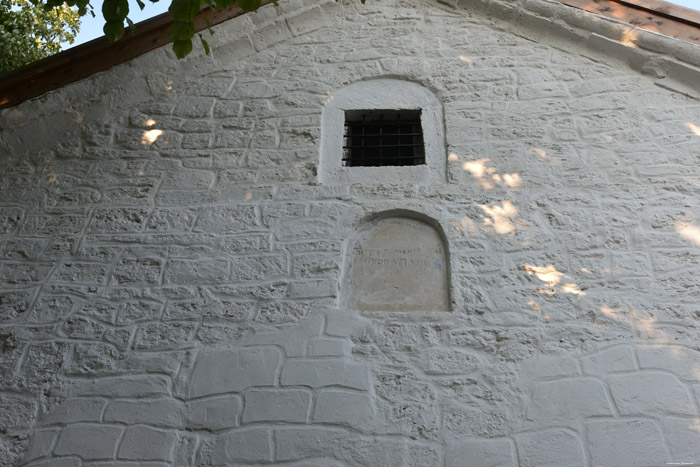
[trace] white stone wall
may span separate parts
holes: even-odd
[[[214,54],[174,61],[167,50],[155,51],[107,72],[2,112],[0,127],[0,465],[55,466],[277,465],[284,466],[633,466],[700,461],[700,354],[698,350],[700,210],[700,102],[695,98],[690,61],[699,62],[697,49],[638,31],[639,47],[613,40],[624,27],[546,1],[514,2],[499,0],[450,6],[430,1],[369,1],[365,7],[358,2],[286,2],[220,25],[211,41]],[[443,104],[447,161],[447,183],[319,184],[318,176],[322,110],[335,91],[358,80],[384,77],[412,81],[432,91]],[[371,217],[388,210],[414,211],[434,220],[444,231],[449,252],[452,312],[360,313],[337,306],[346,243]]]

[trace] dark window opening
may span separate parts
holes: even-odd
[[[345,127],[343,149],[343,165],[347,167],[362,166],[409,166],[425,164],[425,154],[420,110],[356,110],[345,112]]]

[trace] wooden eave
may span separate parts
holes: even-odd
[[[172,42],[167,32],[173,21],[171,14],[167,12],[136,24],[137,34],[132,36],[128,30],[123,38],[112,43],[104,36],[27,65],[0,76],[0,109],[14,106],[24,101],[106,70],[116,65],[126,62],[147,52]],[[214,11],[208,7],[202,9],[194,19],[195,28],[197,32],[243,14],[243,10],[235,5],[226,9],[218,8]],[[264,0],[263,4],[270,3]]]
[[[24,101],[118,65],[171,42],[167,32],[173,21],[168,12],[136,24],[139,33],[134,36],[129,34],[112,44],[104,37],[99,38],[28,65],[0,76],[0,109],[14,106]],[[658,0],[557,0],[563,4],[630,24],[637,27],[700,45],[700,12]],[[213,11],[209,8],[202,9],[195,19],[195,30],[201,31],[207,28],[207,21],[212,26],[243,14],[238,6]],[[266,0],[262,4],[270,3]]]
[[[557,0],[561,3],[606,17],[628,23],[637,27],[700,45],[700,12],[680,6],[671,4],[658,0]]]

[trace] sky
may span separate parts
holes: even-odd
[[[73,44],[63,44],[63,50],[82,44],[96,38],[104,35],[102,29],[104,25],[104,20],[102,16],[100,1],[92,1],[93,5],[95,5],[94,18],[89,14],[81,19],[81,23],[80,30]],[[145,6],[144,10],[141,10],[135,0],[129,0],[129,13],[128,17],[135,23],[137,23],[166,12],[170,4],[170,0],[161,0],[156,3],[152,3],[148,0],[144,0]]]
[[[63,44],[63,50],[79,45],[103,35],[102,29],[104,22],[100,10],[96,9],[94,18],[88,15],[82,19],[80,31],[72,45],[67,44]],[[130,11],[129,18],[136,23],[160,14],[167,11],[171,0],[161,0],[157,3],[152,3],[149,1],[143,1],[146,5],[143,11],[139,9],[138,5],[135,0],[129,0]],[[666,0],[667,2],[683,6],[694,9],[700,10],[700,0]],[[94,2],[96,5],[100,2]]]

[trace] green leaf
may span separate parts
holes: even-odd
[[[112,21],[105,23],[104,28],[103,26],[103,31],[106,37],[112,42],[116,41],[122,37],[124,33],[124,26],[121,20],[117,21]]]
[[[142,0],[136,0],[137,3],[140,9],[143,10],[145,7],[145,5]]]
[[[236,0],[237,5],[246,12],[249,12],[257,10],[261,6],[262,2],[262,0]]]
[[[175,21],[191,21],[198,12],[200,8],[200,4],[199,0],[173,0],[168,10]]]
[[[178,21],[172,24],[169,29],[168,32],[169,37],[175,42],[180,41],[190,41],[194,36],[195,30],[194,23],[190,22]]]
[[[186,41],[177,41],[173,42],[172,50],[173,50],[177,58],[181,59],[188,55],[192,50],[192,43],[190,39]]]
[[[126,20],[129,26],[131,35],[134,36],[138,33],[138,31],[135,25],[131,19],[127,17]]]
[[[210,55],[210,49],[208,43],[203,37],[201,34],[198,34],[205,51],[206,55]]]
[[[106,21],[107,22],[120,20],[118,21],[123,22],[127,15],[129,11],[128,0],[103,0],[102,10],[103,16]]]

